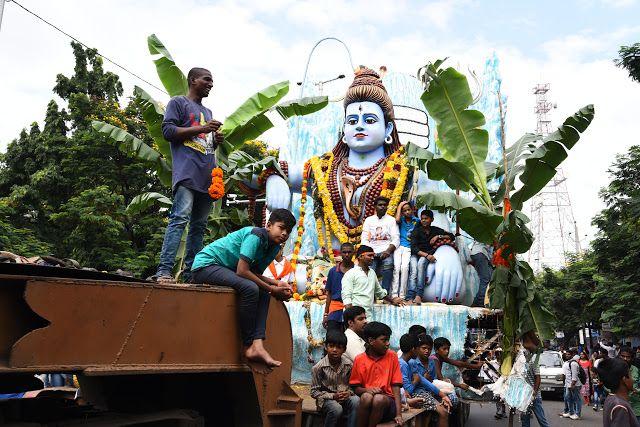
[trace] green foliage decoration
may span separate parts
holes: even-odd
[[[594,117],[594,108],[590,104],[565,120],[560,128],[538,143],[541,138],[537,135],[527,134],[506,150],[503,163],[499,165],[487,163],[488,135],[482,127],[486,122],[481,112],[469,109],[473,100],[466,77],[452,68],[441,69],[442,59],[420,69],[420,77],[427,86],[421,98],[429,114],[436,122],[438,133],[437,145],[443,156],[436,156],[414,145],[409,145],[407,153],[411,166],[427,173],[430,179],[445,181],[450,188],[471,194],[474,200],[449,192],[431,191],[418,195],[418,204],[442,211],[453,211],[461,228],[477,241],[497,245],[496,266],[489,287],[490,307],[503,310],[503,345],[506,351],[502,366],[504,375],[510,372],[517,339],[529,331],[535,331],[544,339],[553,335],[554,318],[535,289],[533,273],[529,265],[516,256],[529,250],[534,239],[527,227],[528,219],[520,210],[523,202],[537,193],[555,174],[555,169],[567,156],[566,151],[573,147]],[[488,191],[487,180],[502,178],[503,185],[493,195]],[[524,185],[511,196],[510,191],[517,176]],[[503,216],[496,212],[505,199],[510,199],[514,210],[502,206]]]

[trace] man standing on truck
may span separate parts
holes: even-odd
[[[187,75],[189,90],[188,95],[174,97],[168,102],[162,125],[162,132],[165,139],[170,142],[172,158],[172,184],[173,202],[169,215],[169,222],[165,232],[158,268],[155,277],[158,282],[165,283],[173,281],[172,274],[176,256],[185,227],[189,223],[189,229],[186,241],[183,281],[190,282],[191,268],[195,255],[203,248],[203,238],[212,202],[207,190],[211,182],[211,173],[215,165],[215,149],[223,140],[223,135],[217,131],[222,123],[212,119],[212,111],[202,105],[202,99],[208,96],[213,84],[211,72],[203,68],[192,68]]]

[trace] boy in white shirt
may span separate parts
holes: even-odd
[[[283,249],[281,248],[273,262],[269,265],[265,271],[264,270],[263,276],[279,281],[282,281],[291,284],[295,281],[295,273],[293,270],[292,266],[287,258],[283,256]]]
[[[400,239],[398,226],[394,217],[387,214],[389,199],[385,197],[377,197],[375,206],[376,214],[366,218],[363,224],[363,228],[361,238],[361,244],[371,247],[375,254],[371,267],[377,274],[382,276],[382,281],[381,286],[390,294],[393,277],[394,262],[393,257],[393,253],[400,244]]]

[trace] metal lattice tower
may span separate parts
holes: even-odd
[[[566,178],[562,169],[558,166],[556,175],[531,201],[530,208],[531,230],[534,236],[534,242],[528,253],[528,262],[536,273],[546,266],[556,269],[567,264],[569,253],[580,253],[579,236],[575,219],[573,215],[570,197],[566,185]],[[550,83],[536,85],[532,90],[536,97],[536,104],[534,110],[537,116],[537,133],[546,136],[551,132],[551,121],[548,115],[549,111],[556,106],[547,100],[547,94],[550,89]]]

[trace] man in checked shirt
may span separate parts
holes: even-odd
[[[357,419],[357,410],[360,398],[354,394],[349,385],[349,381],[353,364],[350,359],[344,355],[347,343],[347,338],[343,332],[333,329],[327,331],[325,342],[325,348],[327,355],[318,362],[312,369],[312,382],[310,394],[316,401],[317,408],[324,416],[324,427],[335,427],[342,416],[346,416],[347,422],[347,427],[355,427]]]

